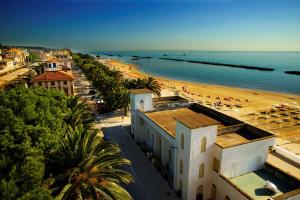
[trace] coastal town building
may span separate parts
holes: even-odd
[[[1,59],[0,64],[0,70],[7,70],[12,69],[14,68],[14,64],[13,60],[9,59]]]
[[[190,103],[185,99],[179,96],[154,98],[151,91],[147,89],[135,89],[130,92],[131,112],[131,133],[135,140],[146,153],[146,154],[162,175],[183,200],[248,200],[254,199],[265,200],[269,199],[280,200],[287,199],[291,200],[300,199],[300,165],[299,158],[293,157],[275,144],[275,135],[243,122],[219,112],[196,103]]]
[[[56,58],[52,56],[52,57],[47,58],[45,62],[46,64],[45,71],[59,71],[63,69],[59,66],[59,62],[61,62]]]
[[[27,50],[16,48],[10,48],[7,52],[7,58],[9,58],[13,60],[14,64],[14,65],[18,65],[20,66],[26,64],[27,60],[27,59],[29,55],[27,51]]]
[[[63,61],[57,57],[51,56],[52,57],[48,57],[45,61],[46,64],[45,71],[61,71],[70,72],[71,68],[72,70],[71,63],[71,58],[64,59]]]
[[[36,86],[40,86],[49,89],[49,88],[54,89],[61,90],[65,92],[69,96],[74,94],[74,80],[73,76],[64,72],[60,71],[45,71],[44,73],[34,78],[32,81],[33,86],[38,87]]]

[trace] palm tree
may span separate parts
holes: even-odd
[[[127,171],[117,168],[123,165],[130,165],[130,161],[121,157],[120,152],[120,148],[115,144],[109,142],[103,141],[101,137],[97,135],[97,131],[85,129],[83,126],[79,126],[74,129],[70,128],[67,132],[66,137],[61,140],[62,148],[57,161],[63,172],[57,176],[52,186],[54,194],[57,194],[56,199],[94,199],[117,200],[132,200],[132,198],[128,192],[119,184],[123,183],[128,184],[133,181],[133,177]]]
[[[145,87],[152,91],[156,96],[160,96],[161,95],[160,91],[161,93],[161,88],[159,84],[156,79],[153,78],[153,77],[149,77],[145,79]]]
[[[147,78],[142,78],[144,79],[139,78],[135,79],[126,79],[124,82],[124,86],[128,89],[137,89],[146,88],[152,91],[156,96],[160,96],[161,88],[158,82],[153,77],[149,77]]]
[[[94,121],[93,116],[91,109],[86,103],[86,102],[81,101],[79,97],[75,96],[71,96],[73,97],[69,97],[67,101],[67,112],[66,110],[67,115],[65,117],[65,122],[69,125],[74,128],[76,126],[80,124],[82,124],[86,127],[91,127],[93,122]]]

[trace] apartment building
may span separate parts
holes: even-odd
[[[153,98],[151,91],[146,89],[131,90],[130,98],[131,104],[131,133],[135,140],[171,186],[183,200],[236,200],[257,199],[261,200],[274,199],[300,199],[300,175],[299,164],[281,152],[276,148],[274,135],[219,112],[196,103],[190,103],[184,98],[177,96],[171,97]],[[266,188],[269,182],[278,189],[273,193],[270,188]]]

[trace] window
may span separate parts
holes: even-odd
[[[219,171],[219,160],[216,158],[214,158],[213,163],[213,170],[218,173]]]
[[[199,186],[198,187],[196,193],[196,200],[203,200],[203,186],[201,185]]]
[[[183,161],[184,160],[180,159],[180,165],[179,170],[180,174],[183,174]]]
[[[143,111],[144,111],[144,101],[142,100],[140,100],[140,110]]]
[[[63,84],[66,85],[67,85],[67,81],[63,81]]]
[[[38,85],[41,86],[42,86],[42,82],[38,82]]]
[[[168,161],[171,166],[172,163],[172,151],[170,148],[168,151]]]
[[[55,82],[52,81],[51,84],[51,86],[55,86]]]
[[[180,179],[179,184],[178,196],[181,197],[182,197],[182,181]]]
[[[227,196],[225,196],[225,200],[229,200],[231,199]]]
[[[53,63],[53,68],[56,68],[56,63]]]
[[[51,63],[50,64],[49,62],[48,67],[51,68]]]
[[[211,200],[216,200],[216,196],[217,190],[216,185],[213,184],[212,186],[211,193]]]
[[[203,137],[201,140],[201,152],[205,152],[206,150],[206,137]]]
[[[200,164],[199,169],[199,178],[203,178],[204,176],[204,164],[202,164],[204,163]]]
[[[140,124],[141,126],[144,125],[144,121],[141,117],[140,119]]]
[[[184,150],[184,136],[185,135],[181,134],[181,149]]]
[[[68,88],[63,88],[65,93],[68,95]]]

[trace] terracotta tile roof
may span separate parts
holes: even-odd
[[[21,50],[17,48],[12,48],[8,50],[9,52],[20,53],[21,53]]]
[[[55,57],[51,57],[47,58],[46,62],[59,62],[59,60]]]
[[[135,94],[139,94],[152,93],[152,91],[146,88],[142,88],[144,89],[134,89],[130,90],[130,93]]]
[[[59,81],[74,80],[73,76],[70,75],[60,71],[46,71],[46,72],[36,77],[32,80],[33,82],[44,81]]]

